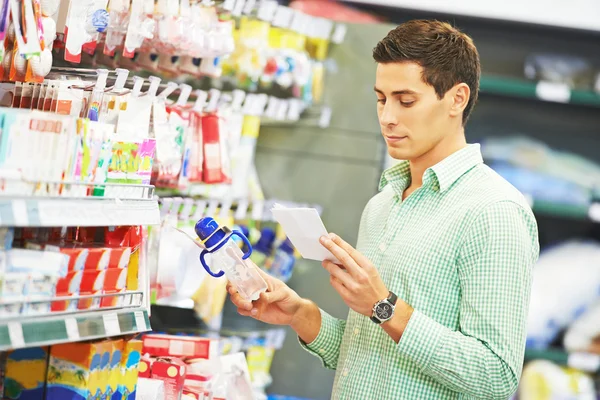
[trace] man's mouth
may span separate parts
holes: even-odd
[[[404,140],[408,137],[406,136],[395,136],[385,135],[385,138],[388,143],[396,143]]]

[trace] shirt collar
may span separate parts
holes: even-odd
[[[479,144],[472,144],[452,154],[437,164],[426,170],[423,179],[423,185],[432,185],[442,193],[445,191],[464,174],[477,165],[483,163],[482,157]],[[410,171],[410,163],[407,161],[400,161],[399,163],[384,172],[380,181],[379,189],[381,190],[389,184],[398,194],[402,194],[406,188],[410,185],[411,180]],[[432,175],[436,178],[437,182],[433,182]]]

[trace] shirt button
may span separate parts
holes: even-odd
[[[360,332],[358,328],[355,328],[354,330],[354,334],[357,335],[359,335]]]
[[[379,246],[379,248],[381,252],[385,252],[387,248],[386,244],[385,243],[381,243]]]
[[[348,368],[344,369],[342,374],[343,374],[344,377],[347,377],[349,373],[348,369],[346,369]]]

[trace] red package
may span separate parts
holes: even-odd
[[[111,249],[103,247],[98,248],[88,248],[88,255],[85,262],[84,267],[85,270],[102,270],[107,269],[110,261],[111,255]]]
[[[217,115],[213,113],[214,114],[206,114],[202,119],[203,155],[203,182],[209,184],[222,183],[224,180],[224,175],[222,169],[222,155],[221,142],[219,128],[219,119]]]
[[[65,277],[58,280],[56,288],[56,297],[62,297],[78,295],[83,275],[83,271],[73,271],[68,273]],[[78,300],[64,300],[62,301],[56,301],[52,302],[51,309],[53,312],[64,311],[77,308],[78,304]]]
[[[102,294],[105,278],[106,270],[84,270],[80,287],[80,296],[91,295],[98,295]],[[96,298],[79,299],[78,309],[82,309],[99,308],[101,301],[100,296]]]
[[[143,352],[156,357],[165,357],[169,356],[185,358],[193,358],[210,359],[215,358],[218,354],[218,340],[200,337],[167,335],[155,334],[149,334],[143,336]]]
[[[150,378],[151,376],[151,371],[153,360],[145,355],[141,357],[138,369],[139,369],[139,373],[138,377],[143,378]]]
[[[152,363],[151,374],[151,379],[158,379],[163,381],[165,385],[165,400],[179,400],[181,396],[186,375],[186,364],[181,360],[177,358],[158,358]]]
[[[130,247],[130,233],[134,227],[128,226],[121,226],[117,227],[106,227],[104,235],[105,235],[105,245],[109,247]]]
[[[122,307],[124,304],[124,299],[123,295],[127,292],[124,288],[119,290],[115,290],[111,291],[104,290],[102,295],[114,295],[112,296],[102,296],[100,303],[100,308],[107,308]]]
[[[126,288],[126,284],[127,278],[127,268],[122,269],[114,268],[110,268],[106,270],[105,275],[103,288],[105,292],[112,292],[121,290]]]
[[[119,247],[117,248],[111,248],[110,252],[110,256],[108,265],[108,269],[120,269],[127,268],[129,263],[132,251],[130,247]]]
[[[192,130],[191,135],[191,143],[190,148],[191,152],[190,156],[189,177],[190,182],[203,183],[203,163],[204,155],[203,144],[202,121],[202,114],[199,112],[190,112],[190,126]]]

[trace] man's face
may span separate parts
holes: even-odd
[[[437,96],[433,87],[425,83],[422,78],[422,67],[416,63],[410,62],[378,64],[376,75],[375,91],[377,96],[377,111],[382,133],[386,142],[389,154],[395,159],[404,160],[415,160],[426,154],[439,145],[447,134],[450,126],[450,109],[452,105],[452,99],[448,93],[440,100]]]

